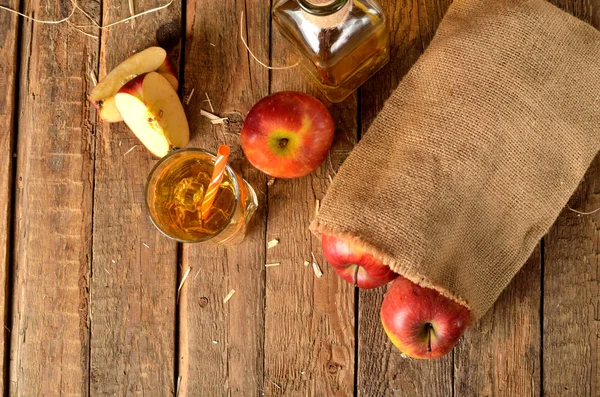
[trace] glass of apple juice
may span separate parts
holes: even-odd
[[[146,203],[152,222],[166,236],[178,241],[188,243],[201,243],[207,245],[231,245],[241,242],[245,235],[248,224],[258,205],[256,195],[252,187],[227,165],[221,183],[210,211],[204,220],[201,207],[205,192],[210,182],[216,159],[216,155],[201,149],[190,148],[170,152],[155,165],[148,178],[146,186]]]

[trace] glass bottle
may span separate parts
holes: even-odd
[[[374,0],[281,0],[273,9],[273,18],[283,36],[295,46],[302,56],[305,65],[316,80],[320,89],[331,102],[341,102],[389,61],[389,36],[384,15],[379,4]]]

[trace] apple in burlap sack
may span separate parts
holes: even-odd
[[[369,289],[379,287],[387,284],[398,276],[386,265],[350,242],[331,236],[324,235],[322,238],[322,248],[324,257],[342,279],[360,288]]]
[[[399,350],[410,357],[424,359],[431,359],[440,357],[450,352],[461,337],[470,321],[470,313],[467,308],[445,297],[435,290],[421,287],[405,278],[400,276],[393,282],[386,295],[382,304],[380,314],[381,321],[388,337]]]
[[[444,296],[432,289],[424,288],[393,272],[388,266],[353,243],[328,235],[322,235],[322,251],[325,258],[342,279],[360,288],[367,289],[383,286],[394,280],[385,297],[381,309],[380,316],[385,331],[389,338],[398,349],[406,355],[414,358],[433,359],[444,355],[452,350],[464,332],[470,320],[470,313],[468,309]]]

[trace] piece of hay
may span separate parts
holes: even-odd
[[[179,376],[177,381],[176,390],[176,396],[178,397],[179,395],[180,385],[182,377],[183,376]]]
[[[183,277],[182,278],[182,279],[177,290],[177,303],[179,300],[180,292],[191,270],[191,269],[189,266]]]
[[[187,105],[188,105],[194,93],[195,88],[192,88],[191,92],[187,96],[184,100],[184,104]]]
[[[323,274],[323,273],[315,257],[314,253],[311,252],[311,253],[313,260],[312,266],[315,274],[318,278],[321,278]]]
[[[128,4],[130,13],[131,16],[135,15],[134,6],[133,0],[128,0]]]
[[[567,206],[567,210],[568,209],[573,212],[578,214],[579,215],[591,215],[599,211],[600,211],[600,208],[598,208],[589,212],[585,212],[579,211],[574,209],[569,206]]]
[[[167,4],[147,10],[129,17],[109,24],[108,25],[98,26],[97,27],[101,29],[106,29],[113,26],[129,21],[141,16],[161,10],[168,7],[172,4],[174,0],[170,0]]]
[[[240,20],[240,38],[248,52],[254,60],[262,66],[268,69],[275,70],[279,70],[290,69],[298,66],[300,62],[295,63],[294,65],[279,67],[272,67],[267,65],[259,60],[250,49],[244,37],[243,32],[245,26],[244,21],[244,13],[242,10]]]
[[[134,150],[137,146],[138,145],[134,145],[134,146],[130,148],[127,152],[125,152],[123,156],[124,156],[128,154]]]
[[[229,119],[227,118],[223,118],[201,109],[200,112],[201,115],[209,119],[212,124],[222,124]]]
[[[94,71],[90,71],[90,77],[92,81],[95,87],[97,84],[97,79],[95,74]]]
[[[236,291],[233,289],[232,289],[223,300],[223,304],[227,303],[232,297],[235,293]]]
[[[0,5],[0,9],[7,11],[33,21],[37,23],[46,24],[58,24],[63,23],[67,21],[71,18],[75,11],[75,10],[79,8],[73,1],[72,3],[73,7],[69,15],[63,19],[57,20],[40,20],[30,16],[26,15],[7,7]]]
[[[214,106],[213,108],[212,102],[206,91],[205,93],[207,100],[206,100],[208,103],[212,113],[215,113]]]

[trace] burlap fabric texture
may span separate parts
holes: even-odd
[[[326,233],[353,240],[381,259],[396,272],[423,286],[431,287],[469,307],[475,320],[484,315],[521,267],[568,201],[600,147],[600,32],[542,0],[456,0],[450,7],[429,47],[401,82],[367,132],[342,166],[324,198],[321,210],[310,229],[318,235]]]

